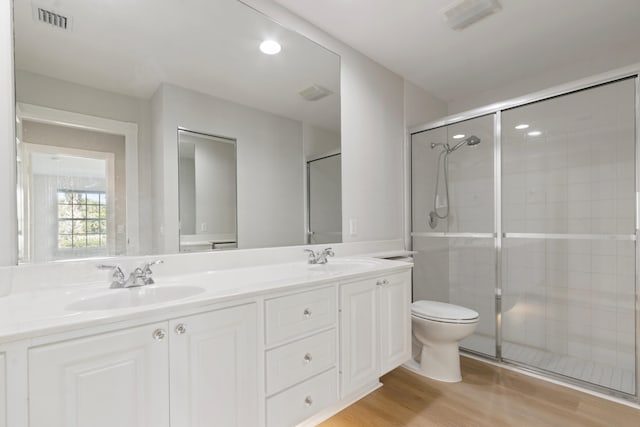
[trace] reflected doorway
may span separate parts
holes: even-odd
[[[341,154],[339,153],[307,161],[307,205],[308,219],[307,244],[313,244],[341,243],[342,239],[341,179]]]

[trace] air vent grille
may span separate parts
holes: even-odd
[[[316,84],[314,84],[300,91],[299,94],[302,98],[308,101],[316,101],[332,94],[333,92],[328,89]]]
[[[482,19],[500,10],[501,6],[498,0],[456,0],[456,2],[447,7],[443,12],[444,17],[449,27],[455,30],[461,30]]]
[[[58,14],[54,12],[38,7],[36,13],[38,21],[64,30],[68,29],[69,23],[69,18],[63,15]]]

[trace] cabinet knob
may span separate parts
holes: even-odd
[[[387,279],[385,279],[382,281],[383,285],[388,285],[389,283]]]
[[[304,317],[307,318],[311,317],[312,313],[312,312],[309,308],[305,308],[304,312],[303,313]]]
[[[305,364],[309,364],[312,360],[312,355],[310,353],[306,353],[303,359],[305,363]]]
[[[187,329],[185,324],[181,323],[175,327],[175,330],[176,334],[181,335],[185,333],[186,333]]]
[[[156,329],[153,333],[152,336],[154,339],[159,341],[164,339],[166,336],[166,331],[162,329],[158,328],[160,329]]]
[[[308,407],[312,406],[313,402],[311,396],[307,396],[304,401],[306,407]]]
[[[378,286],[382,286],[383,285],[383,281],[379,280],[376,282],[377,287]]]

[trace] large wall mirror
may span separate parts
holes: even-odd
[[[19,262],[43,262],[79,258],[297,245],[315,241],[309,237],[323,231],[322,242],[341,242],[341,220],[322,225],[323,229],[314,231],[312,221],[330,210],[335,217],[340,216],[340,169],[338,164],[322,171],[334,175],[320,203],[309,203],[310,187],[307,162],[340,153],[340,57],[300,35],[286,29],[238,0],[190,0],[181,2],[84,0],[14,0],[18,176]],[[265,39],[279,43],[279,53],[261,51],[260,46]]]

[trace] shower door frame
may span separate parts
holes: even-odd
[[[564,84],[509,100],[492,104],[408,128],[405,143],[405,242],[408,249],[413,250],[412,236],[447,237],[488,237],[486,233],[444,233],[440,232],[412,233],[412,165],[411,141],[414,134],[423,132],[484,116],[494,115],[494,211],[495,289],[495,357],[468,350],[466,352],[535,374],[610,396],[619,398],[640,404],[640,283],[640,255],[638,246],[640,235],[640,189],[638,181],[640,174],[640,63]],[[635,89],[635,175],[634,179],[635,195],[635,233],[629,240],[635,241],[635,309],[634,313],[635,339],[635,394],[630,394],[514,361],[502,359],[502,296],[503,282],[502,273],[503,239],[506,237],[502,230],[502,112],[506,110],[588,89],[629,78],[633,78]],[[559,237],[563,235],[554,234],[536,233],[538,238]],[[565,237],[586,238],[586,235],[566,235]],[[619,234],[610,238],[619,239]],[[518,237],[510,232],[510,237]]]

